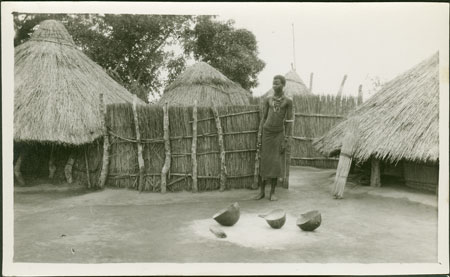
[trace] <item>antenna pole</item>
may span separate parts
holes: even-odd
[[[292,27],[293,43],[293,58],[294,68],[294,72],[296,69],[296,64],[295,49],[295,38],[294,27],[294,23],[292,23]]]

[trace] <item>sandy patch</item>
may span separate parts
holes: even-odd
[[[228,227],[222,226],[212,219],[205,219],[193,221],[189,227],[193,233],[203,239],[210,240],[227,242],[246,247],[271,250],[271,249],[282,250],[290,248],[294,245],[310,244],[320,240],[321,235],[320,228],[313,232],[305,232],[299,229],[296,224],[296,217],[286,214],[286,224],[280,229],[274,229],[269,226],[265,220],[261,218],[256,214],[241,214],[239,221],[234,226]],[[222,229],[226,233],[227,237],[222,239],[218,238],[208,230],[210,226],[215,226]]]

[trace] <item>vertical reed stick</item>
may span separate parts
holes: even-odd
[[[168,106],[167,102],[166,102],[163,107],[163,111],[164,115],[163,120],[164,142],[165,150],[165,161],[164,165],[162,169],[161,178],[161,193],[165,193],[166,192],[167,180],[167,175],[170,169],[171,163],[170,141],[169,134],[169,123]]]
[[[21,186],[25,185],[25,182],[22,175],[21,171],[21,167],[24,155],[24,153],[20,153],[18,158],[14,167],[14,174],[16,178],[16,179]]]
[[[196,192],[198,191],[197,178],[197,100],[195,100],[193,108],[193,113],[192,134],[192,145],[191,149],[192,169],[192,192]]]
[[[380,175],[380,162],[378,159],[374,158],[372,158],[371,161],[371,169],[370,182],[370,186],[376,187],[380,187],[381,186]]]
[[[226,169],[225,150],[223,138],[223,133],[221,125],[220,119],[217,108],[216,106],[213,106],[212,109],[214,115],[218,136],[218,140],[220,155],[220,163],[221,167],[220,174],[220,191],[224,191],[226,187]]]
[[[313,77],[314,73],[312,71],[310,74],[309,90],[311,93],[314,91],[312,90],[313,88]]]
[[[52,179],[54,178],[54,175],[56,171],[56,165],[54,163],[54,145],[52,145],[51,148],[50,156],[48,164],[49,166],[49,178]]]
[[[102,167],[101,172],[97,186],[97,187],[102,188],[104,188],[108,175],[110,156],[110,143],[109,136],[106,123],[106,117],[107,115],[105,106],[103,98],[103,93],[100,93],[100,102],[99,107],[100,113],[101,127],[103,131],[103,150]]]
[[[358,106],[362,104],[363,102],[363,97],[362,84],[360,84],[358,90],[357,104]]]
[[[259,114],[260,122],[257,135],[257,142],[255,158],[255,159],[254,180],[252,185],[252,189],[257,189],[259,185],[258,183],[259,179],[260,169],[260,156],[261,142],[262,130],[263,122],[263,118],[262,105],[259,105]]]
[[[337,97],[341,98],[340,97],[342,96],[343,88],[347,78],[347,75],[344,75],[343,79],[340,86],[339,90],[337,94]]]
[[[71,184],[73,182],[72,171],[73,165],[75,160],[73,156],[73,153],[71,152],[68,159],[64,170],[67,183]]]
[[[90,179],[89,165],[88,161],[87,152],[87,146],[84,152],[85,161],[86,167],[86,171],[88,186],[88,188],[91,188],[92,187]]]
[[[342,199],[348,175],[349,174],[352,162],[352,157],[358,138],[359,134],[357,122],[353,120],[349,120],[343,139],[341,150],[335,177],[333,194],[335,199]]]
[[[137,100],[137,96],[135,95],[134,94],[133,103],[133,112],[135,128],[137,144],[138,163],[139,167],[139,180],[138,185],[139,191],[142,191],[144,186],[144,172],[145,168],[143,156],[143,149],[141,141],[141,137],[139,127],[138,115],[137,110],[136,104]]]
[[[292,138],[294,130],[295,122],[295,116],[292,117],[293,122],[292,123],[288,123],[286,124],[291,124],[291,129],[290,134],[285,134],[288,138],[284,155],[285,157],[285,174],[283,182],[283,187],[287,189],[289,188],[290,165],[291,163],[291,150]],[[293,109],[292,114],[295,115],[295,108],[293,105]]]

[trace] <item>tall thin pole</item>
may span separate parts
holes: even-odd
[[[296,69],[296,64],[295,49],[295,38],[294,25],[292,22],[292,27],[293,43],[293,58],[294,68],[294,72]]]

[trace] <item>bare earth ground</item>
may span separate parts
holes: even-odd
[[[133,190],[113,189],[92,192],[79,187],[57,186],[46,184],[30,187],[16,187],[14,195],[15,219],[14,262],[76,263],[145,262],[223,262],[358,263],[420,263],[437,261],[437,196],[397,186],[377,188],[365,187],[348,183],[343,200],[333,200],[330,193],[335,171],[305,167],[291,167],[290,190],[277,188],[279,201],[271,202],[266,199],[256,201],[251,199],[257,191],[240,190],[205,192],[195,194],[187,192],[161,194],[157,193],[139,193]],[[210,225],[220,226],[211,218],[217,211],[236,201],[240,204],[241,219],[233,227],[220,227],[228,234],[226,239],[218,239],[208,230]],[[315,209],[322,213],[322,225],[314,232],[303,232],[294,224],[298,214]],[[287,211],[287,223],[279,230],[271,229],[263,219],[256,216],[276,208],[281,208]]]

